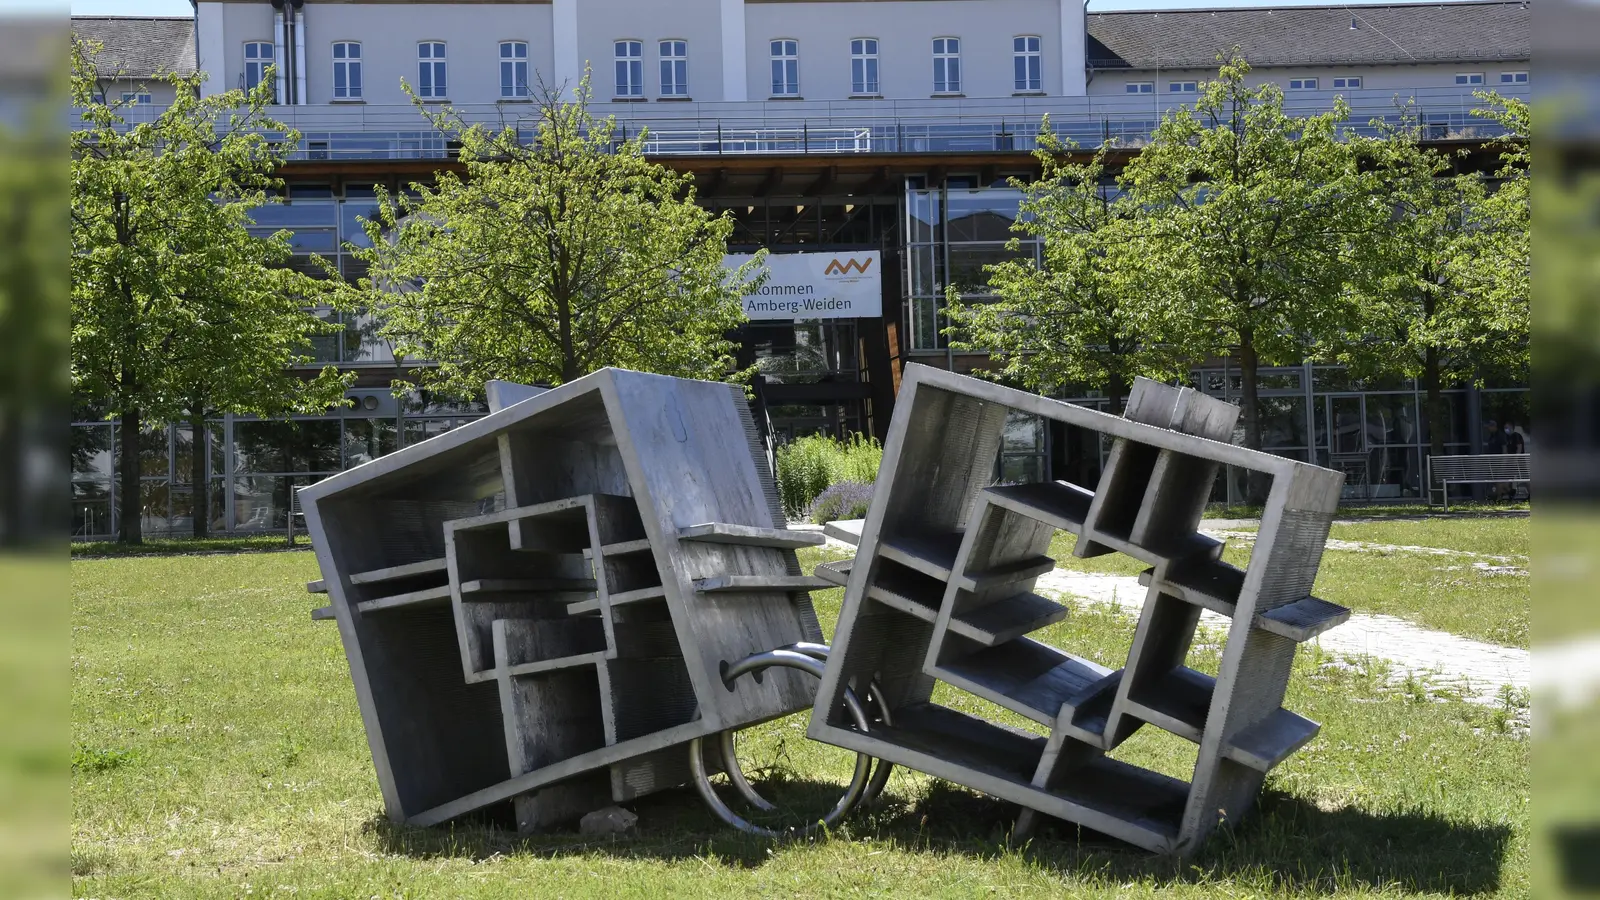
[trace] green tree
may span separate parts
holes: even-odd
[[[1341,98],[1324,114],[1301,118],[1284,114],[1282,90],[1274,84],[1246,85],[1249,66],[1237,56],[1222,65],[1217,79],[1203,85],[1194,106],[1164,116],[1147,147],[1124,169],[1123,185],[1148,212],[1140,250],[1161,285],[1181,293],[1197,326],[1184,332],[1197,338],[1189,356],[1232,355],[1242,377],[1241,406],[1245,446],[1261,449],[1258,368],[1301,363],[1318,338],[1348,318],[1352,298],[1345,285],[1370,249],[1367,237],[1390,217],[1339,127],[1349,110]],[[1253,501],[1263,499],[1265,480],[1254,478],[1248,492]]]
[[[731,275],[723,266],[732,218],[712,215],[694,204],[693,177],[645,160],[643,133],[619,142],[613,118],[598,122],[589,112],[590,91],[587,76],[567,103],[556,89],[542,89],[530,114],[537,122],[531,143],[514,128],[469,124],[452,108],[437,110],[414,101],[433,127],[458,144],[465,173],[440,172],[433,186],[417,185],[397,198],[380,192],[378,218],[365,224],[373,246],[354,250],[370,264],[371,304],[398,355],[437,363],[416,370],[422,386],[458,396],[475,394],[489,378],[558,385],[609,365],[696,378],[722,379],[735,367],[728,332],[745,320],[741,297],[754,288],[755,260]]]
[[[1357,152],[1371,161],[1383,202],[1394,211],[1388,225],[1375,233],[1367,270],[1352,280],[1360,301],[1344,332],[1333,355],[1359,373],[1396,375],[1422,382],[1432,455],[1443,455],[1449,414],[1442,389],[1461,380],[1481,383],[1490,375],[1526,376],[1528,357],[1528,229],[1524,166],[1503,172],[1503,188],[1493,193],[1477,171],[1458,172],[1453,157],[1423,144],[1420,124],[1409,115],[1397,126],[1374,123],[1383,133],[1377,139],[1357,141]]]
[[[314,278],[284,267],[291,253],[286,231],[265,239],[251,234],[249,210],[270,201],[269,191],[279,185],[274,174],[299,137],[265,114],[273,95],[265,84],[250,92],[232,91],[201,99],[199,77],[171,77],[178,99],[150,122],[132,124],[99,92],[93,45],[74,44],[71,96],[82,120],[71,138],[72,374],[74,390],[121,419],[118,536],[124,542],[141,542],[140,441],[147,426],[186,417],[195,430],[194,531],[204,535],[208,508],[204,460],[206,414],[219,411],[273,415],[324,410],[341,401],[348,379],[331,366],[308,378],[289,370],[307,363],[312,336],[333,328],[306,310],[308,306],[331,304],[343,287],[335,280]]]
[[[1196,341],[1178,337],[1192,322],[1170,292],[1146,276],[1150,269],[1142,264],[1138,238],[1144,208],[1110,183],[1106,173],[1107,144],[1087,163],[1074,163],[1069,155],[1076,147],[1055,137],[1045,117],[1035,155],[1043,171],[1038,182],[1012,182],[1025,192],[1008,250],[1017,252],[1024,237],[1040,241],[1043,261],[1022,257],[985,267],[989,288],[998,298],[988,303],[960,303],[959,285],[950,286],[948,304],[954,347],[989,351],[995,366],[984,373],[1047,394],[1075,382],[1103,389],[1117,413],[1135,376],[1166,380],[1183,374],[1196,360],[1185,353]]]

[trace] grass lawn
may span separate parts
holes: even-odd
[[[1510,733],[1504,712],[1391,687],[1379,671],[1353,669],[1301,653],[1287,705],[1325,724],[1322,736],[1272,774],[1259,811],[1235,832],[1221,833],[1186,864],[1156,858],[1058,826],[1021,848],[1008,842],[1014,807],[899,769],[880,810],[854,816],[838,838],[810,844],[776,844],[739,835],[714,820],[687,788],[639,801],[641,833],[624,841],[589,841],[570,831],[524,839],[479,823],[421,832],[387,824],[336,630],[307,616],[319,600],[302,587],[318,574],[309,552],[82,559],[73,562],[73,872],[75,897],[397,897],[1004,896],[1016,894],[1183,897],[1407,893],[1527,896],[1529,875],[1527,741]],[[803,739],[803,716],[770,724],[744,742],[747,766],[784,775],[777,799],[807,796],[810,780],[842,771],[848,755]],[[1115,665],[1132,637],[1133,619],[1109,609],[1086,608],[1040,636]],[[1148,727],[1117,754],[1180,776],[1193,764],[1195,747]],[[1215,635],[1206,635],[1191,654],[1192,666],[1215,669]],[[831,631],[841,591],[816,594],[821,619]],[[985,704],[942,688],[939,700],[976,711]],[[989,707],[985,714],[1027,724]]]

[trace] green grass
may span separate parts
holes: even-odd
[[[260,535],[234,536],[230,535],[203,539],[175,538],[145,539],[141,544],[126,544],[110,541],[75,542],[71,543],[71,556],[81,558],[218,553],[233,553],[255,551],[275,551],[291,549],[283,535]],[[305,535],[299,534],[295,546],[299,549],[309,549],[309,543]]]
[[[1511,557],[1516,562],[1526,565],[1530,550],[1529,535],[1531,516],[1438,518],[1391,521],[1376,521],[1333,525],[1329,536],[1336,539],[1381,544],[1442,548],[1486,555]]]
[[[317,573],[310,553],[81,559],[73,562],[72,865],[75,897],[408,897],[998,896],[1169,897],[1463,894],[1522,897],[1528,894],[1527,742],[1509,732],[1506,713],[1389,684],[1382,671],[1342,667],[1307,651],[1299,655],[1287,705],[1323,723],[1322,736],[1271,775],[1258,813],[1235,832],[1220,833],[1188,863],[1159,859],[1059,827],[1018,848],[1007,841],[1016,808],[901,769],[881,810],[851,818],[839,835],[816,843],[776,844],[739,835],[714,820],[687,789],[663,792],[638,802],[642,832],[632,840],[587,840],[568,830],[524,840],[478,823],[422,832],[386,823],[336,628],[307,617],[321,599],[303,591]],[[791,777],[781,796],[833,795],[807,782],[843,770],[846,754],[799,738],[799,720],[770,723],[745,742],[747,768],[780,770]],[[1116,666],[1131,637],[1134,621],[1120,612],[1087,607],[1040,637]],[[1195,747],[1147,728],[1117,754],[1180,776],[1194,763]],[[1202,634],[1190,664],[1215,670],[1217,638]],[[942,687],[937,700],[1027,724]],[[820,617],[831,632],[841,591],[817,593]]]
[[[1341,506],[1338,511],[1339,518],[1401,518],[1421,516],[1467,516],[1497,513],[1528,513],[1531,507],[1527,501],[1516,502],[1452,503],[1450,513],[1445,513],[1438,507],[1431,508],[1422,502],[1361,505],[1353,504]],[[1254,505],[1234,505],[1214,504],[1207,507],[1203,514],[1205,518],[1260,518],[1263,507]]]

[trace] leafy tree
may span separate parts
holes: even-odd
[[[318,411],[341,401],[348,379],[331,366],[306,379],[288,369],[308,363],[311,337],[332,329],[305,308],[333,303],[342,287],[338,281],[317,279],[282,266],[291,255],[286,231],[265,239],[251,235],[249,209],[269,202],[268,192],[278,184],[274,174],[299,136],[265,115],[273,97],[268,85],[199,98],[200,77],[171,77],[178,99],[149,123],[128,124],[119,105],[100,94],[94,45],[74,44],[72,98],[82,121],[71,138],[72,379],[79,396],[102,403],[109,417],[121,417],[119,540],[140,542],[140,442],[147,425],[186,417],[195,431],[193,477],[195,533],[204,535],[209,507],[204,464],[205,416],[214,411],[278,415],[293,411]]]
[[[556,89],[542,89],[531,114],[537,123],[530,143],[511,124],[496,129],[468,124],[451,108],[435,111],[412,98],[433,126],[459,145],[465,175],[441,171],[434,186],[412,185],[412,192],[396,197],[380,192],[378,217],[365,225],[373,246],[354,250],[370,264],[371,304],[398,355],[437,362],[417,370],[422,386],[458,396],[475,394],[489,378],[557,385],[609,365],[712,380],[723,378],[735,367],[727,332],[744,320],[742,296],[754,288],[755,260],[730,276],[722,264],[733,222],[694,205],[693,178],[644,159],[644,134],[618,142],[614,120],[597,121],[588,110],[591,94],[586,76],[567,103]]]
[[[1303,118],[1284,114],[1282,89],[1271,83],[1247,87],[1248,64],[1237,56],[1222,65],[1217,79],[1203,85],[1194,105],[1164,116],[1146,148],[1125,168],[1123,183],[1135,201],[1148,209],[1140,251],[1160,283],[1182,295],[1198,327],[1185,332],[1196,337],[1188,356],[1232,355],[1242,376],[1241,407],[1245,446],[1260,449],[1258,368],[1302,362],[1316,339],[1350,316],[1351,297],[1345,285],[1370,248],[1366,238],[1390,216],[1337,125],[1349,115],[1342,98],[1327,113]],[[1264,479],[1254,478],[1247,493],[1258,503],[1266,492]]]
[[[1526,375],[1528,356],[1528,228],[1524,168],[1508,170],[1501,190],[1493,194],[1479,172],[1459,172],[1452,157],[1422,144],[1420,123],[1408,116],[1399,127],[1376,123],[1383,133],[1378,139],[1357,142],[1357,151],[1372,161],[1381,197],[1393,211],[1390,223],[1375,234],[1367,270],[1352,281],[1361,301],[1334,355],[1357,371],[1419,379],[1423,386],[1432,455],[1443,455],[1449,414],[1442,392],[1446,385],[1468,380],[1481,384],[1490,374]]]
[[[1076,146],[1056,138],[1045,118],[1035,154],[1043,170],[1038,182],[1013,184],[1026,191],[1008,250],[1019,251],[1022,236],[1041,240],[1043,262],[1021,257],[985,267],[996,302],[959,303],[959,286],[951,285],[948,306],[956,348],[988,350],[996,366],[986,373],[1040,392],[1051,392],[1074,382],[1103,388],[1117,413],[1134,378],[1141,375],[1165,380],[1182,375],[1195,360],[1185,354],[1195,341],[1177,337],[1191,322],[1172,294],[1146,276],[1138,239],[1144,208],[1110,183],[1105,171],[1109,145],[1101,147],[1089,163],[1074,163],[1068,155]]]

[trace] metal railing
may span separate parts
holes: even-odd
[[[591,108],[598,118],[614,118],[617,141],[646,133],[646,153],[663,156],[997,152],[1034,150],[1043,116],[1048,115],[1054,132],[1088,149],[1109,141],[1134,149],[1145,144],[1164,113],[1183,105],[1177,94],[972,99],[670,103],[595,103]],[[376,160],[443,159],[453,156],[456,148],[423,120],[411,105],[329,104],[271,108],[273,117],[302,133],[293,160]],[[1357,134],[1374,134],[1373,119],[1397,123],[1407,116],[1419,117],[1429,141],[1486,139],[1503,134],[1497,122],[1472,114],[1484,105],[1466,88],[1452,86],[1401,91],[1371,90],[1295,93],[1285,99],[1285,110],[1299,116],[1331,110],[1338,94],[1351,105],[1345,126]],[[487,104],[455,106],[467,123],[516,128],[521,140],[532,141],[537,129],[536,113],[525,103]],[[1504,85],[1503,94],[1527,100],[1528,85]],[[160,113],[153,108],[129,110],[129,121]]]

